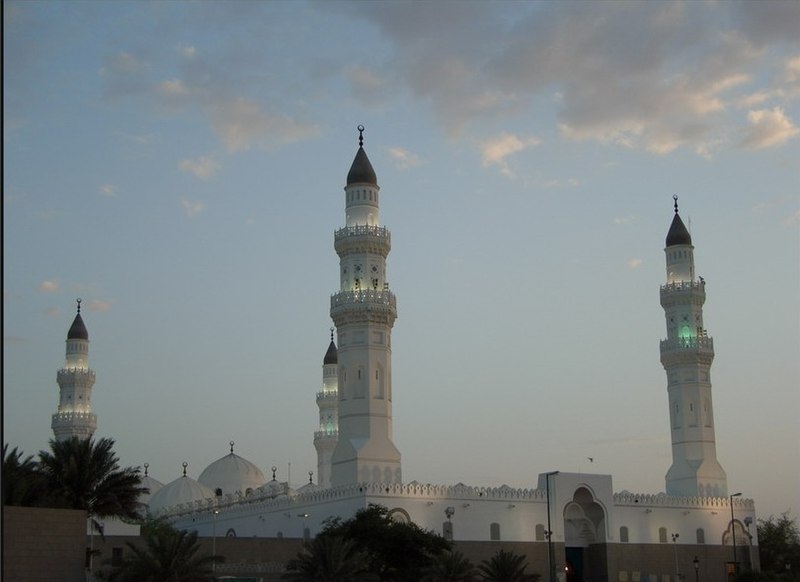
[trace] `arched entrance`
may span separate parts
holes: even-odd
[[[566,574],[567,582],[580,582],[592,578],[605,575],[605,562],[590,552],[590,547],[594,544],[602,544],[606,542],[605,512],[602,506],[596,502],[591,491],[585,487],[579,487],[575,492],[571,501],[565,505],[563,513],[565,544]]]

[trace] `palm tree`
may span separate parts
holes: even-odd
[[[282,577],[286,580],[291,580],[297,582],[360,582],[377,581],[378,577],[368,571],[369,565],[367,559],[358,549],[355,542],[332,535],[317,536],[312,542],[307,543],[295,559],[291,560],[287,566],[289,572]]]
[[[535,582],[539,579],[539,574],[526,574],[527,562],[525,556],[504,550],[500,550],[488,560],[484,560],[479,567],[483,580],[487,582]]]
[[[148,490],[142,487],[138,468],[120,468],[113,449],[114,439],[105,438],[97,440],[73,438],[62,441],[50,440],[51,452],[39,451],[39,466],[46,479],[49,491],[58,506],[86,510],[91,517],[118,517],[130,519],[140,519],[140,505],[137,498]]]
[[[107,574],[107,580],[114,582],[209,582],[214,580],[212,564],[224,561],[221,556],[198,555],[200,547],[197,541],[197,532],[189,532],[175,529],[162,521],[151,521],[144,524],[141,531],[141,543],[126,542],[131,555]]]
[[[426,571],[423,582],[472,582],[476,580],[477,572],[475,567],[469,559],[464,556],[461,552],[453,550],[454,551],[446,551],[434,556],[432,565]]]
[[[47,492],[45,478],[33,457],[22,458],[23,453],[16,448],[8,452],[8,444],[4,444],[3,449],[2,480],[2,491],[3,505],[24,506],[39,506],[46,504]]]

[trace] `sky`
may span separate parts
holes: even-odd
[[[658,289],[665,281],[664,240],[673,215],[673,194],[693,238],[697,273],[707,281],[704,322],[717,353],[711,370],[718,458],[727,472],[729,489],[754,499],[760,517],[800,508],[800,2],[87,2],[3,2],[3,439],[30,455],[47,448],[58,400],[57,378],[78,296],[89,335],[98,437],[114,437],[122,465],[149,466],[149,474],[165,483],[181,475],[183,461],[194,479],[235,442],[235,452],[298,487],[316,470],[317,393],[330,332],[329,299],[340,283],[332,233],[345,224],[343,186],[364,124],[365,147],[381,186],[381,221],[393,233],[386,273],[399,308],[392,339],[394,439],[403,456],[403,481],[535,488],[538,473],[554,470],[612,474],[615,491],[660,493],[671,458],[666,379],[659,360],[659,341],[667,335]]]

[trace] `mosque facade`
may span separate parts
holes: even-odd
[[[618,582],[675,582],[693,574],[707,582],[723,582],[735,569],[758,568],[754,501],[728,491],[726,475],[717,459],[710,375],[714,344],[704,325],[705,280],[696,277],[692,239],[678,212],[677,196],[665,246],[666,276],[659,293],[666,320],[666,336],[659,348],[667,379],[672,456],[663,493],[615,492],[611,475],[551,471],[540,473],[531,488],[440,485],[402,481],[401,456],[392,435],[391,331],[397,315],[397,300],[388,285],[387,258],[392,244],[389,230],[380,223],[378,179],[363,146],[363,133],[345,185],[345,225],[333,234],[340,267],[339,289],[331,297],[331,340],[322,363],[322,385],[316,396],[320,424],[312,439],[318,455],[317,479],[297,489],[277,479],[275,466],[269,479],[257,466],[236,454],[231,441],[229,453],[207,467],[196,480],[185,474],[164,485],[144,472],[149,494],[142,499],[150,514],[207,537],[312,538],[332,515],[347,518],[373,503],[385,506],[394,520],[410,522],[440,534],[462,547],[507,543],[528,554],[532,568],[550,581],[611,580]],[[90,436],[97,424],[89,403],[95,373],[88,368],[88,334],[79,312],[68,334],[66,367],[57,374],[62,398],[52,423],[57,439],[65,435]]]

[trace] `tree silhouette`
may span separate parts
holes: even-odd
[[[432,563],[426,570],[425,576],[422,578],[423,582],[473,582],[477,580],[477,570],[470,560],[458,551],[453,550],[443,552],[433,557]]]
[[[487,582],[536,582],[539,578],[539,574],[526,574],[527,562],[525,556],[504,550],[500,550],[488,560],[484,560],[479,567],[483,580]]]
[[[286,568],[290,571],[282,577],[296,582],[357,582],[378,581],[378,577],[369,572],[369,566],[365,555],[357,549],[355,542],[331,535],[318,537],[306,544],[296,558],[290,561]]]
[[[140,519],[139,495],[148,491],[141,484],[138,468],[120,468],[113,449],[114,443],[113,439],[104,438],[97,441],[74,437],[63,441],[50,440],[51,451],[40,451],[39,456],[39,466],[44,476],[53,506],[86,510],[91,517],[117,517],[131,519]]]
[[[2,490],[3,505],[20,506],[41,506],[47,504],[47,494],[46,479],[32,455],[23,459],[23,454],[16,447],[9,452],[7,443],[3,445]]]
[[[189,532],[175,529],[162,521],[152,520],[142,525],[140,543],[126,542],[130,556],[123,559],[122,564],[105,574],[109,582],[209,582],[214,580],[213,564],[224,561],[220,556],[199,555],[200,546],[197,541],[197,532]]]

